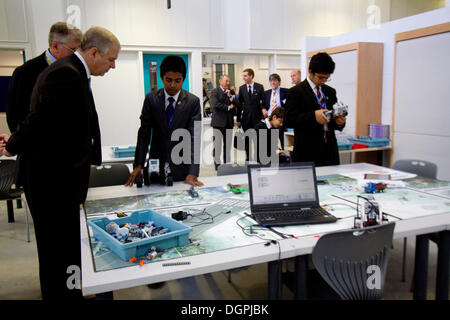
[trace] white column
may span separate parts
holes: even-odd
[[[269,56],[269,75],[275,73],[276,73],[277,67],[277,54],[274,54]]]

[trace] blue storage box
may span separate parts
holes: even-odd
[[[135,146],[131,146],[127,147],[111,147],[114,157],[119,158],[130,157],[134,157],[136,148]]]
[[[369,146],[367,147],[382,147],[387,146],[390,144],[390,140],[385,138],[381,138],[363,137],[359,137],[357,138],[348,138],[349,142],[367,145]]]
[[[352,146],[352,143],[346,142],[342,142],[339,141],[337,142],[338,146],[338,150],[351,150]]]
[[[136,211],[127,217],[111,220],[105,217],[104,218],[92,219],[87,221],[88,225],[93,229],[94,236],[122,259],[128,261],[132,258],[146,255],[148,251],[152,247],[163,249],[180,246],[188,245],[189,234],[192,230],[192,228],[149,209],[145,210]],[[127,223],[132,224],[147,223],[152,220],[155,225],[168,228],[169,232],[160,235],[134,242],[126,243],[122,243],[111,235],[105,230],[107,225],[112,222],[116,222],[119,226]]]

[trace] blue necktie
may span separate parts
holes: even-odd
[[[173,106],[175,99],[173,97],[169,97],[168,99],[169,103],[168,107],[166,109],[166,114],[168,125],[169,128],[173,117],[174,111],[174,104]]]

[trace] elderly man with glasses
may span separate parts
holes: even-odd
[[[346,122],[346,118],[340,114],[331,119],[326,116],[326,112],[333,109],[333,105],[337,102],[336,90],[324,83],[330,81],[330,75],[334,72],[335,64],[331,57],[326,53],[322,52],[313,56],[310,61],[309,68],[309,73],[305,80],[299,84],[289,89],[286,105],[285,127],[294,128],[294,153],[293,157],[294,161],[312,161],[317,166],[336,165],[340,163],[336,137],[334,131],[337,130],[342,131]]]
[[[7,102],[7,121],[10,132],[14,132],[21,121],[23,121],[29,112],[30,108],[30,100],[33,88],[40,73],[58,59],[65,57],[75,52],[80,45],[82,37],[82,32],[78,29],[69,25],[64,22],[57,22],[51,26],[49,34],[49,48],[40,55],[26,62],[14,70],[9,87]]]

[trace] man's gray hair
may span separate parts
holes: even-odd
[[[73,26],[68,24],[65,22],[57,22],[51,26],[48,39],[49,45],[50,48],[51,46],[53,41],[64,44],[68,42],[69,38],[68,40],[69,35],[72,35],[73,37],[81,42],[83,36],[81,30]]]
[[[219,78],[220,81],[224,79],[226,77],[230,78],[230,76],[226,74],[222,74]]]
[[[120,43],[116,36],[108,30],[102,27],[95,26],[86,31],[83,37],[81,44],[81,51],[85,52],[94,47],[96,47],[102,55],[107,53],[111,47],[116,47],[114,48],[120,49]]]

